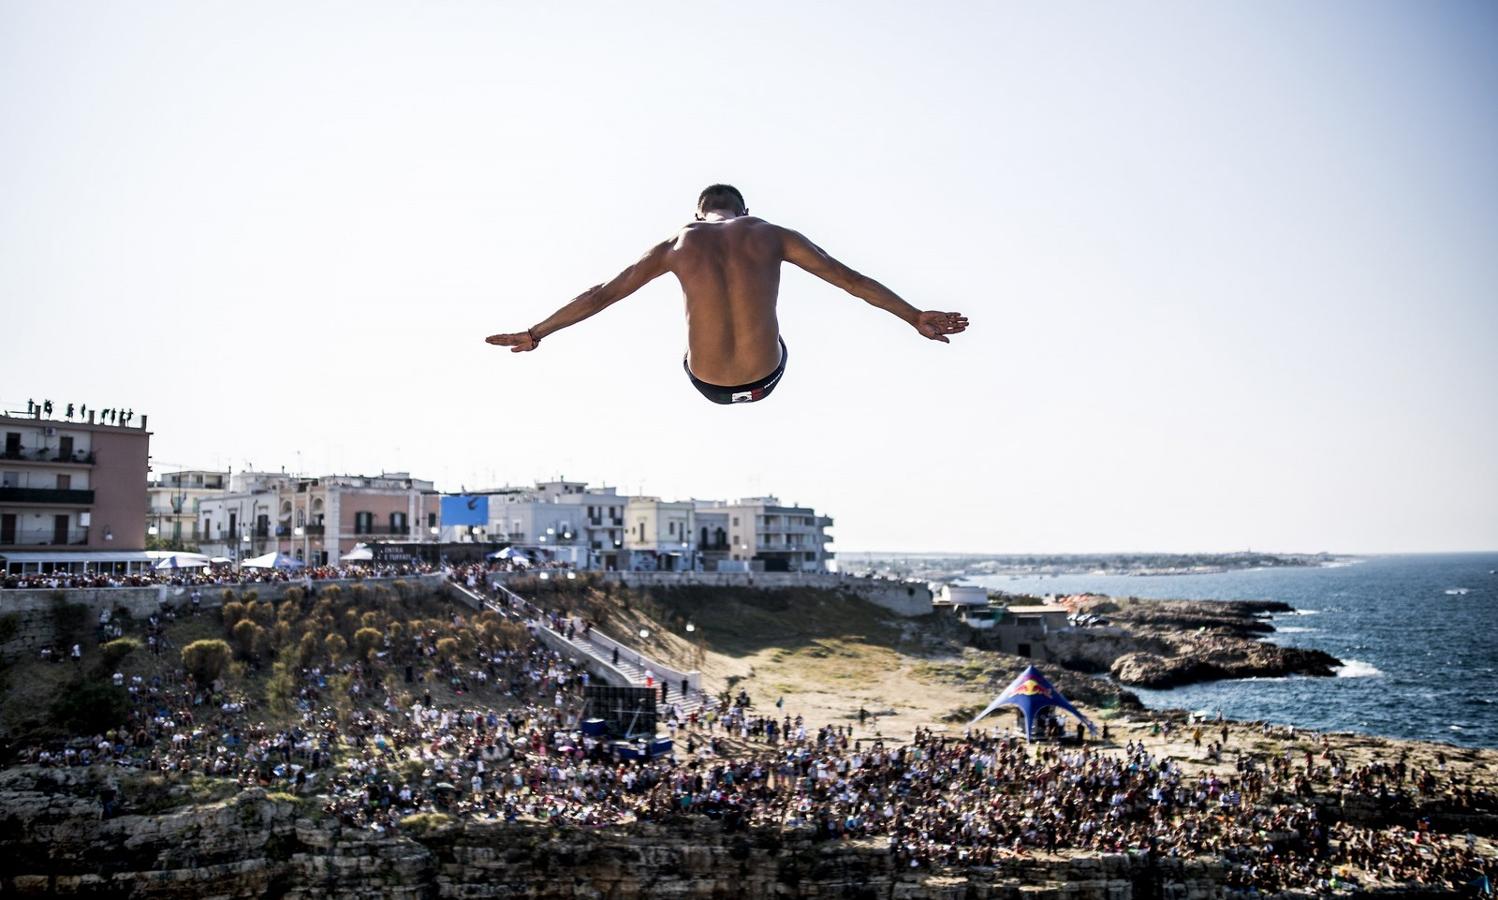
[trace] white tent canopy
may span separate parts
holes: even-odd
[[[302,567],[303,563],[299,560],[278,552],[273,552],[245,560],[240,564],[244,568],[252,568],[269,569],[276,568],[293,569]]]
[[[167,554],[157,559],[153,568],[157,570],[165,570],[191,568],[201,568],[209,566],[211,562],[208,556],[202,554],[185,552],[176,552]]]
[[[343,554],[339,561],[345,563],[354,562],[368,562],[373,560],[373,553],[371,548],[367,545],[363,543],[359,543],[347,553]]]

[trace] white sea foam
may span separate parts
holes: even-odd
[[[1321,631],[1317,628],[1294,626],[1276,626],[1276,633],[1285,634],[1311,633]]]
[[[1343,665],[1337,668],[1336,677],[1372,677],[1383,676],[1383,672],[1371,664],[1357,660],[1347,660]]]
[[[1311,615],[1320,613],[1321,611],[1317,609],[1303,609],[1297,608],[1283,614],[1290,615]]]

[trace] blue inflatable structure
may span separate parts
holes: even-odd
[[[1057,707],[1073,715],[1092,732],[1097,732],[1096,726],[1076,709],[1045,677],[1034,665],[1026,668],[995,700],[969,723],[968,728],[1003,705],[1016,706],[1024,716],[1026,739],[1032,741],[1033,725],[1037,714],[1046,707]]]

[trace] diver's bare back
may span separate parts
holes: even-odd
[[[916,309],[879,282],[844,265],[797,232],[749,215],[740,193],[729,185],[712,185],[699,196],[697,220],[652,248],[611,280],[588,289],[541,322],[522,332],[489,335],[485,341],[519,352],[535,350],[543,338],[594,315],[669,271],[677,276],[684,292],[688,331],[687,373],[699,391],[716,403],[755,401],[767,396],[784,371],[786,357],[776,314],[781,262],[789,262],[906,322],[927,339],[949,344],[948,335],[963,332],[969,321],[959,313]]]
[[[737,385],[752,382],[774,371],[780,360],[779,331],[776,309],[783,252],[783,230],[761,219],[745,216],[727,220],[691,223],[682,229],[666,258],[666,266],[677,278],[683,290],[688,331],[688,366],[698,379],[717,385]]]

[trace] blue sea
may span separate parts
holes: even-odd
[[[1469,747],[1498,748],[1498,577],[1498,553],[1376,556],[1352,563],[1319,568],[1262,569],[1203,575],[1159,576],[1062,575],[1053,577],[995,576],[970,579],[970,583],[1013,593],[1064,594],[1084,592],[1163,599],[1260,599],[1285,601],[1296,611],[1273,616],[1274,642],[1322,649],[1346,663],[1335,678],[1297,677],[1224,681],[1165,690],[1132,689],[1152,708],[1222,711],[1228,718],[1265,720],[1324,731],[1351,731],[1400,738],[1442,741]]]

